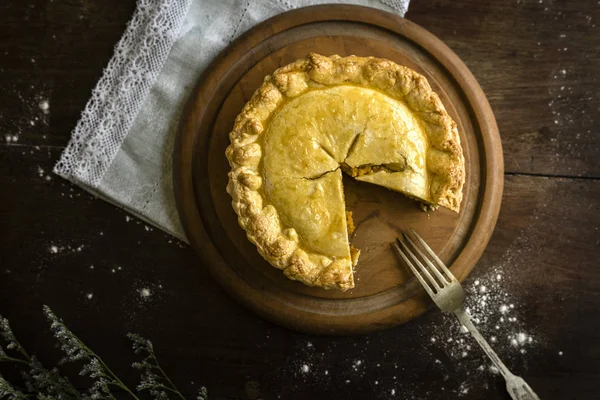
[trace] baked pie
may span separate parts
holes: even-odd
[[[410,69],[384,59],[352,56],[346,57],[311,54],[277,70],[267,77],[236,119],[226,154],[231,167],[227,189],[240,225],[265,259],[291,279],[313,286],[345,290],[354,287],[353,270],[360,253],[349,244],[349,230],[354,228],[349,214],[345,210],[342,171],[356,179],[400,192],[425,204],[459,211],[465,177],[464,159],[456,126],[423,76]]]

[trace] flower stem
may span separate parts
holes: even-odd
[[[29,365],[29,363],[25,360],[8,356],[1,356],[0,358],[0,362],[13,362]]]
[[[174,393],[175,393],[183,400],[185,400],[185,397],[178,391],[173,383],[168,376],[163,370],[154,354],[151,355],[156,365],[160,372],[166,380],[171,387],[172,388],[168,390],[170,390]]]
[[[135,400],[140,400],[118,377],[108,366],[102,359],[78,338],[75,334],[71,332],[78,341],[81,347],[85,349],[91,355],[97,359],[102,366],[106,371],[115,381],[115,385],[119,387],[125,391],[132,396]]]

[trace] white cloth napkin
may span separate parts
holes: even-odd
[[[234,39],[259,22],[290,9],[325,3],[341,3],[365,5],[404,15],[408,6],[409,0],[162,0],[138,0],[137,8],[110,61],[87,104],[67,146],[55,167],[54,172],[103,199],[121,207],[145,221],[185,241],[185,235],[180,223],[174,199],[172,176],[172,151],[181,111],[197,80],[212,59]]]

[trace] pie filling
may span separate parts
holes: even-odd
[[[355,227],[353,219],[353,215],[352,211],[346,211],[346,215],[347,225],[348,234],[350,235],[355,231]]]
[[[341,164],[341,170],[350,176],[355,178],[359,176],[368,175],[376,173],[382,171],[389,173],[398,172],[403,172],[406,168],[406,163],[387,163],[389,164],[377,165],[364,165],[356,167],[351,167],[346,164]]]

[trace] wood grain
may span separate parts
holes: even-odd
[[[446,346],[428,341],[445,320],[434,310],[396,329],[358,337],[329,338],[295,333],[261,320],[231,299],[199,264],[194,252],[163,233],[126,218],[125,213],[54,177],[48,182],[38,169],[51,170],[135,6],[135,0],[30,0],[0,0],[0,246],[0,314],[9,318],[22,343],[50,366],[60,357],[41,314],[41,304],[48,304],[132,387],[139,378],[128,366],[135,360],[124,334],[133,331],[152,339],[162,365],[176,383],[191,399],[198,385],[207,385],[212,399],[364,399],[507,399],[499,376],[483,373],[464,395],[459,390],[485,360],[484,354],[473,352],[465,359],[450,356]],[[482,85],[496,114],[503,142],[507,171],[503,202],[496,230],[477,267],[465,282],[467,289],[502,265],[508,292],[518,308],[525,332],[535,335],[537,342],[522,355],[503,343],[496,347],[513,371],[526,378],[543,400],[596,399],[600,377],[599,317],[600,297],[597,261],[600,257],[599,216],[600,183],[597,179],[599,153],[598,84],[598,7],[594,1],[436,1],[413,1],[407,17],[436,34],[464,60]],[[574,119],[554,130],[550,91],[564,86],[574,91],[560,102],[561,113]],[[44,123],[31,128],[30,119],[43,116],[37,105],[37,94],[50,99],[50,113]],[[62,246],[86,246],[80,251],[65,251],[53,256],[47,249],[53,243]],[[577,73],[567,73],[558,84],[551,73],[563,64],[576,69]],[[155,288],[150,301],[142,302],[137,291],[143,287]],[[576,179],[518,175],[522,173],[572,176]],[[16,144],[3,141],[6,133],[20,134]],[[75,369],[66,369],[71,379],[83,385]],[[299,367],[309,363],[312,373],[303,376]],[[357,358],[364,362],[360,371],[353,368]],[[578,110],[586,110],[584,121],[578,119]],[[6,365],[0,365],[3,374],[13,370]],[[557,51],[567,41],[568,52]],[[89,292],[94,293],[93,302],[85,298]],[[546,125],[552,132],[539,132]]]
[[[146,231],[143,224],[125,220],[127,214],[56,179],[49,182],[37,175],[37,166],[49,167],[60,153],[40,151],[24,158],[18,148],[5,146],[0,153],[1,165],[11,165],[10,174],[0,176],[0,186],[10,188],[11,197],[2,197],[2,253],[0,273],[0,311],[11,320],[23,343],[50,365],[60,357],[41,314],[41,304],[48,304],[132,386],[138,378],[128,367],[134,358],[124,334],[134,330],[152,339],[162,364],[178,385],[191,395],[195,385],[206,384],[215,398],[248,399],[246,383],[258,382],[260,398],[327,398],[361,399],[372,392],[374,398],[388,398],[392,387],[399,393],[418,396],[444,387],[453,394],[467,378],[461,372],[465,362],[448,356],[445,345],[429,343],[429,338],[448,322],[435,309],[399,328],[363,336],[338,338],[298,334],[264,321],[232,300],[199,265],[193,250],[174,243],[160,231]],[[600,181],[508,175],[498,224],[484,257],[465,283],[472,289],[474,280],[486,278],[495,267],[503,266],[507,290],[519,308],[528,332],[534,334],[539,343],[524,356],[507,346],[496,346],[514,372],[526,377],[544,399],[565,399],[570,384],[576,384],[579,398],[594,398],[600,364],[597,332],[591,328],[600,322],[598,314],[600,276],[595,259],[599,242],[600,212],[597,201],[600,195]],[[500,378],[488,373],[465,399],[504,399]],[[50,244],[75,247],[85,246],[80,252],[66,250],[54,255],[47,250]],[[486,358],[476,351],[466,363],[475,370]],[[147,286],[155,291],[149,301],[142,301],[137,290]],[[312,374],[302,376],[300,367],[309,362]],[[364,361],[364,369],[356,372],[352,364],[358,359]],[[426,398],[448,399],[438,393]],[[95,295],[91,302],[85,298],[89,292]],[[488,336],[493,326],[482,327]],[[323,376],[326,369],[333,375],[328,379]]]
[[[174,175],[179,212],[190,242],[221,285],[245,305],[267,319],[291,328],[314,333],[352,334],[386,328],[405,322],[421,314],[426,308],[421,287],[407,270],[399,267],[399,260],[390,244],[405,229],[412,226],[429,242],[460,280],[467,276],[485,248],[499,212],[503,173],[501,147],[494,118],[476,81],[458,58],[438,40],[423,29],[395,15],[363,7],[326,5],[282,14],[257,26],[226,49],[206,71],[182,118],[181,128],[174,152]],[[288,279],[264,260],[239,226],[225,189],[230,168],[224,155],[235,117],[267,76],[277,69],[311,53],[385,57],[414,69],[427,78],[457,124],[467,164],[467,176],[460,215],[443,209],[431,214],[420,212],[416,203],[395,192],[349,181],[345,185],[348,208],[353,211],[358,226],[351,242],[364,251],[355,272],[356,288],[345,292],[308,287]]]
[[[600,80],[600,37],[597,25],[600,20],[600,8],[578,2],[532,1],[502,1],[484,2],[468,0],[455,2],[440,1],[426,2],[410,9],[408,18],[426,27],[431,27],[431,31],[442,38],[465,62],[474,73],[488,97],[497,119],[504,146],[506,172],[551,175],[600,177],[600,163],[597,156],[600,146],[600,122],[597,116],[600,109],[600,99],[595,92]],[[439,20],[440,15],[444,15],[442,24]]]

